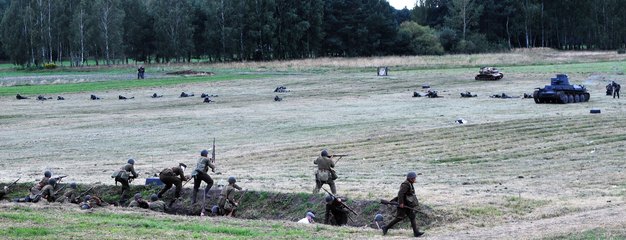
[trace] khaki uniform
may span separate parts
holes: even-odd
[[[316,172],[316,186],[312,194],[317,194],[321,188],[323,184],[327,184],[330,186],[332,194],[336,194],[336,187],[334,181],[337,177],[333,169],[335,165],[331,158],[322,156],[319,156],[314,162],[314,164],[318,165],[318,169]]]
[[[159,179],[165,184],[165,187],[157,194],[160,199],[164,193],[168,190],[174,185],[176,186],[175,193],[175,198],[179,198],[181,194],[182,184],[183,181],[186,180],[183,169],[177,166],[178,167],[167,168],[161,171],[159,175]]]
[[[192,194],[192,203],[196,203],[196,198],[197,192],[200,186],[203,181],[207,184],[204,191],[205,196],[207,195],[214,182],[208,174],[208,168],[212,168],[211,169],[213,173],[215,170],[215,166],[208,157],[202,157],[198,159],[196,167],[192,173],[192,177],[194,178],[194,186]]]
[[[54,190],[54,186],[50,185],[46,185],[45,187],[41,189],[41,194],[40,196],[45,199],[47,199],[48,202],[53,202],[55,201]]]
[[[385,228],[388,229],[392,227],[397,223],[403,220],[408,216],[415,236],[419,236],[423,233],[420,233],[415,220],[416,216],[414,210],[408,208],[414,208],[418,206],[418,202],[413,185],[408,179],[401,184],[400,189],[398,193],[397,199],[399,204],[397,210],[395,219],[390,222]],[[400,208],[400,205],[404,205],[406,208]]]
[[[66,190],[64,194],[60,197],[56,199],[56,202],[63,203],[67,202],[72,203],[79,203],[75,200],[77,199],[77,195],[75,189],[73,189],[69,188],[71,189]]]
[[[134,169],[134,165],[128,163],[114,173],[113,173],[112,177],[114,177],[116,182],[120,182],[122,185],[121,199],[120,202],[125,202],[128,196],[127,197],[127,192],[130,191],[129,180],[132,178],[137,178],[138,176]]]
[[[236,208],[235,203],[234,197],[235,193],[235,190],[241,190],[241,186],[240,188],[237,184],[230,184],[222,189],[218,201],[218,205],[221,210],[223,215],[227,215],[232,212],[233,212],[232,216],[234,216],[234,212]]]
[[[138,200],[132,200],[128,206],[129,207],[134,207],[147,208],[145,209],[149,208],[149,203],[143,200],[136,201]]]
[[[166,208],[166,206],[165,202],[161,200],[156,200],[158,201],[153,201],[149,203],[149,209],[155,211],[161,212],[165,212]]]

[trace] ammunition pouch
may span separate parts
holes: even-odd
[[[407,196],[405,200],[406,200],[406,205],[410,207],[414,207],[418,206],[419,202],[416,196],[417,195],[410,195],[412,196]]]

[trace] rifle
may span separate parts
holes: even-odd
[[[60,187],[57,191],[53,192],[52,196],[55,197],[56,197],[56,195],[67,187],[67,185],[62,185],[64,186]]]
[[[6,186],[7,188],[8,189],[9,189],[15,185],[16,185],[16,183],[22,178],[20,177],[12,183]]]
[[[338,160],[334,162],[334,164],[338,164],[336,163],[341,159],[343,158],[341,157],[348,156],[347,154],[335,154],[331,156],[331,158],[335,157],[339,157],[339,158]]]
[[[89,191],[90,191],[95,187],[92,187],[83,192],[74,199],[76,202],[80,202],[80,199],[86,195]]]
[[[212,153],[211,162],[214,163],[215,163],[216,153],[215,138],[213,140],[212,149]],[[220,173],[222,172],[217,172],[213,171],[218,175],[222,174]]]
[[[236,202],[238,205],[240,202],[243,198],[246,193],[247,193],[248,189],[244,190],[244,191]],[[233,207],[233,208],[228,215],[230,217],[232,217],[232,215],[234,212],[236,208],[237,207]]]
[[[390,205],[399,206],[399,203],[394,201],[390,201],[382,199],[380,201],[381,204]],[[403,207],[414,211],[419,212],[419,210],[417,209],[405,206]]]
[[[341,205],[357,216],[359,216],[354,210],[349,207],[342,201],[341,200]],[[337,197],[333,194],[327,190],[323,187],[321,188],[331,196],[336,199]]]
[[[59,182],[64,178],[68,176],[66,175],[60,175],[50,178],[52,179],[56,179],[57,181],[58,182]]]

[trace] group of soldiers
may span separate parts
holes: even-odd
[[[321,188],[329,194],[325,197],[326,207],[324,223],[339,226],[347,224],[351,213],[358,215],[355,211],[350,208],[345,204],[346,199],[337,196],[337,190],[335,182],[338,177],[334,169],[336,164],[344,155],[330,155],[327,149],[323,149],[318,158],[313,161],[318,168],[315,173],[315,178],[316,184],[312,194],[318,194]],[[397,196],[390,201],[384,201],[383,203],[397,206],[396,216],[389,224],[381,226],[382,220],[382,215],[378,214],[375,217],[374,222],[378,228],[382,230],[384,236],[394,225],[408,217],[415,237],[425,234],[419,231],[416,221],[416,213],[419,202],[418,201],[413,184],[415,183],[417,175],[415,172],[409,172],[406,176],[406,180],[401,184]],[[304,223],[312,223],[315,215],[309,211],[304,219],[298,221]],[[331,192],[323,188],[324,183],[330,186]],[[339,157],[339,159],[333,160],[334,157]]]
[[[165,185],[159,192],[150,195],[150,201],[144,200],[141,193],[135,193],[128,207],[135,207],[164,212],[176,201],[180,199],[183,184],[192,180],[194,184],[191,199],[191,204],[196,204],[198,200],[198,192],[203,181],[206,185],[201,196],[203,209],[201,215],[205,215],[204,210],[206,199],[210,198],[209,191],[215,184],[208,171],[215,173],[215,163],[214,150],[209,158],[210,149],[201,151],[195,167],[190,175],[185,175],[186,164],[180,162],[177,166],[163,169],[159,174],[159,180]],[[314,194],[318,194],[321,188],[326,192],[324,223],[339,226],[346,225],[350,219],[350,214],[359,215],[346,204],[346,198],[337,196],[337,189],[335,182],[338,177],[334,169],[336,164],[344,155],[331,155],[328,150],[323,150],[313,163],[316,165]],[[81,209],[89,209],[110,205],[97,196],[88,194],[93,187],[81,193],[76,192],[77,187],[76,183],[70,183],[68,188],[58,186],[60,181],[66,176],[53,176],[51,171],[44,171],[44,177],[31,188],[29,195],[22,198],[13,199],[17,202],[37,202],[43,199],[49,202],[70,203],[78,204]],[[397,197],[382,203],[397,205],[397,212],[395,218],[387,225],[382,224],[382,215],[377,214],[375,218],[376,226],[385,234],[397,223],[408,217],[416,237],[423,235],[416,226],[415,213],[418,202],[413,185],[417,176],[415,172],[409,172],[406,176],[406,180],[401,185]],[[222,188],[217,204],[211,208],[211,213],[216,216],[230,216],[234,217],[240,201],[246,190],[241,194],[239,199],[235,200],[235,193],[243,189],[236,184],[236,178],[232,175],[228,180],[228,185]],[[139,176],[134,167],[135,159],[129,159],[126,163],[111,175],[115,182],[121,184],[121,192],[119,202],[113,205],[124,206],[129,199],[130,183]],[[174,197],[167,205],[163,200],[164,194],[173,187],[175,187]],[[315,214],[311,211],[307,211],[306,217],[298,222],[309,223],[314,223]],[[5,186],[0,192],[0,199],[8,192],[11,186]],[[322,185],[329,185],[330,191],[326,190]],[[340,159],[333,160],[336,156]],[[64,190],[63,194],[59,195]]]
[[[611,96],[612,94],[613,98],[616,98],[616,96],[619,100],[619,94],[621,87],[622,86],[614,81],[613,81],[607,85],[606,88],[606,94],[607,96]]]

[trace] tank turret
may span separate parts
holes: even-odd
[[[586,102],[590,100],[590,95],[586,89],[583,85],[571,85],[569,82],[568,76],[564,74],[557,74],[555,78],[551,78],[551,84],[547,85],[543,88],[538,88],[534,91],[533,96],[534,100],[537,104],[546,103],[573,103]]]

